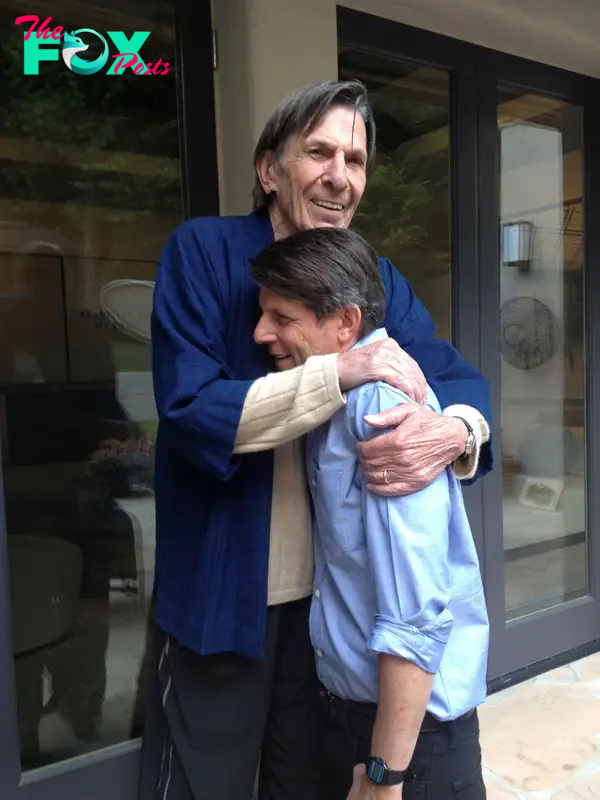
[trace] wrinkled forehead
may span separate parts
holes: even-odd
[[[341,105],[335,105],[329,109],[317,123],[297,130],[289,135],[283,142],[283,151],[287,150],[290,145],[316,140],[330,141],[346,149],[360,149],[366,153],[367,147],[367,134],[365,122],[357,109],[351,106]]]
[[[307,306],[299,300],[288,298],[261,286],[259,294],[259,303],[262,313],[274,312],[295,319],[305,318],[308,316],[313,316],[313,314]]]

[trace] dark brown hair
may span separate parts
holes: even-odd
[[[349,230],[332,228],[320,228],[301,231],[279,240],[258,253],[250,262],[251,274],[258,285],[281,296],[300,302],[315,313],[318,320],[323,319],[335,310],[351,306],[358,306],[363,314],[360,336],[364,336],[382,325],[386,311],[386,294],[375,251],[358,233]]]

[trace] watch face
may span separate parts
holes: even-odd
[[[380,786],[385,776],[386,770],[384,764],[372,758],[368,765],[367,772],[369,779]]]
[[[473,433],[470,433],[467,439],[465,449],[465,453],[468,457],[471,455],[474,449],[475,445],[475,437]]]

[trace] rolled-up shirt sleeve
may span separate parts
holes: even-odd
[[[410,495],[397,497],[380,497],[367,490],[366,481],[362,475],[362,512],[370,567],[377,594],[377,611],[367,647],[373,651],[405,658],[427,672],[437,674],[452,628],[453,620],[450,608],[450,577],[448,559],[449,527],[451,511],[449,481],[456,479],[448,468],[427,487]],[[365,422],[364,417],[410,401],[403,393],[383,383],[376,383],[350,394],[347,412],[351,432],[362,441],[382,433]],[[429,408],[439,412],[439,406],[433,398]]]
[[[401,657],[410,661],[423,670],[433,674],[438,672],[452,626],[452,615],[447,607],[440,614],[429,623],[421,626],[413,624],[408,624],[393,618],[380,614],[376,615],[374,622],[374,628],[368,643],[368,648],[373,651]]]

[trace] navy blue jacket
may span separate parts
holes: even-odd
[[[273,451],[237,456],[232,453],[246,392],[253,381],[273,370],[266,348],[254,344],[253,331],[259,317],[258,290],[248,271],[248,259],[274,240],[269,216],[263,211],[244,217],[197,218],[182,223],[167,241],[159,261],[152,322],[154,390],[159,417],[155,470],[156,514],[156,615],[158,624],[182,644],[202,654],[231,651],[253,658],[262,658],[265,627],[273,463]],[[379,259],[388,299],[386,330],[418,362],[443,407],[460,402],[477,408],[491,424],[488,383],[447,343],[434,339],[434,324],[410,286],[388,260]],[[484,448],[477,477],[491,469],[491,448]]]

